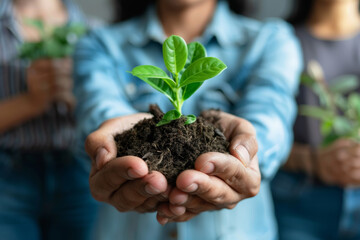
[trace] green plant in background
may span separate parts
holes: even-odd
[[[198,42],[194,42],[187,44],[180,36],[173,35],[166,39],[163,45],[163,56],[166,68],[171,73],[169,77],[165,71],[155,66],[145,65],[135,67],[130,73],[144,81],[157,90],[165,95],[171,102],[175,109],[168,111],[157,125],[158,126],[164,125],[169,123],[173,120],[179,119],[182,115],[182,106],[185,100],[189,98],[202,85],[205,80],[215,77],[228,67],[223,62],[216,58],[212,57],[206,57],[206,51],[203,45]],[[190,124],[196,121],[196,117],[193,115],[187,115],[185,124]]]
[[[82,36],[86,31],[86,27],[81,24],[68,24],[48,30],[44,24],[41,20],[27,20],[25,24],[32,26],[38,30],[41,38],[41,40],[36,42],[26,42],[21,45],[19,51],[19,56],[21,59],[34,60],[42,58],[63,58],[69,56],[73,53],[75,43],[76,43],[80,36]]]
[[[356,76],[348,75],[335,79],[334,84],[327,85],[324,79],[322,70],[319,64],[314,61],[310,61],[308,67],[308,74],[303,74],[301,78],[301,83],[310,88],[319,98],[320,106],[312,106],[306,105],[300,106],[300,114],[318,119],[320,119],[321,133],[324,138],[323,142],[323,146],[329,145],[336,140],[340,138],[349,138],[360,143],[360,93],[355,92],[359,85],[359,80]]]

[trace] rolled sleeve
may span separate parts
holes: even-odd
[[[261,173],[264,178],[271,178],[288,155],[293,139],[292,128],[297,109],[295,99],[295,94],[298,88],[299,75],[302,67],[301,52],[297,41],[291,28],[284,23],[280,22],[270,22],[265,25],[260,41],[266,41],[259,61],[250,74],[244,91],[244,95],[238,103],[236,109],[236,114],[252,122],[256,129],[259,148],[258,154]]]

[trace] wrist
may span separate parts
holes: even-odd
[[[294,143],[294,144],[288,159],[283,168],[290,171],[295,172],[300,172],[305,173],[311,177],[314,173],[315,169],[314,162],[314,155],[315,151],[308,145],[304,144]]]

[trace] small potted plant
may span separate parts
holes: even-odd
[[[37,29],[40,37],[40,41],[24,42],[19,49],[19,58],[25,60],[29,66],[28,71],[31,71],[36,74],[41,74],[45,68],[33,67],[37,61],[41,61],[41,66],[46,66],[46,70],[55,73],[55,79],[49,79],[49,82],[55,81],[58,88],[63,88],[54,96],[55,100],[54,105],[58,114],[62,115],[66,115],[69,109],[72,110],[75,104],[75,100],[71,93],[72,84],[72,80],[71,76],[72,72],[72,61],[70,57],[74,51],[74,47],[79,38],[85,33],[87,29],[84,25],[76,23],[68,24],[52,28],[47,26],[40,20],[26,20],[26,24],[27,24]],[[50,83],[43,83],[45,89]]]
[[[44,23],[40,20],[26,20],[26,24],[27,24],[37,29],[40,35],[40,40],[33,42],[25,42],[20,46],[19,53],[19,58],[31,61],[47,58],[52,59],[60,59],[69,57],[74,52],[74,46],[77,41],[86,31],[85,25],[79,24],[68,24],[54,28],[50,28],[46,27]]]
[[[135,67],[130,73],[144,81],[158,91],[164,94],[170,101],[174,107],[174,109],[164,113],[155,105],[150,106],[150,112],[154,117],[150,119],[145,119],[139,122],[131,129],[115,136],[115,140],[118,148],[117,157],[129,155],[137,156],[145,160],[148,166],[150,171],[155,170],[160,171],[167,179],[169,184],[174,184],[178,175],[184,170],[194,168],[194,162],[199,155],[206,152],[228,152],[228,148],[229,144],[220,129],[213,125],[213,121],[192,115],[183,116],[182,111],[182,107],[185,101],[194,94],[204,81],[216,76],[227,68],[223,62],[216,58],[206,56],[206,51],[203,45],[198,42],[193,42],[188,44],[179,36],[173,35],[166,39],[163,45],[163,56],[166,67],[170,74],[155,66],[145,65]]]
[[[323,139],[322,146],[327,146],[340,138],[346,138],[351,139],[357,142],[360,142],[360,94],[355,91],[359,86],[359,79],[355,76],[349,75],[343,76],[335,80],[333,84],[327,84],[324,79],[323,71],[318,63],[312,60],[308,65],[308,74],[302,74],[301,83],[310,88],[319,98],[319,106],[312,106],[308,105],[300,106],[299,110],[300,114],[320,120],[320,128]]]

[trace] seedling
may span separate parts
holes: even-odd
[[[165,71],[155,66],[149,65],[143,65],[135,67],[130,73],[149,84],[152,87],[165,95],[171,102],[175,109],[169,111],[165,113],[161,121],[156,124],[159,126],[167,124],[174,120],[179,119],[182,115],[182,108],[184,101],[194,94],[205,81],[216,76],[228,67],[221,61],[214,57],[206,57],[206,51],[203,45],[198,42],[194,42],[187,44],[180,36],[173,35],[166,39],[163,45],[163,55],[165,66],[170,73],[170,77]],[[192,115],[187,115],[185,124],[190,124],[196,121],[196,116]]]
[[[26,24],[33,27],[37,29],[41,37],[41,40],[36,42],[26,42],[22,44],[19,50],[19,57],[22,59],[26,59],[31,61],[42,58],[63,58],[69,56],[73,53],[75,43],[76,43],[80,36],[82,36],[86,31],[85,25],[77,24],[69,24],[58,27],[51,29],[47,28],[44,23],[40,20],[35,20],[26,20]]]
[[[301,83],[310,88],[319,98],[320,106],[300,106],[300,114],[318,119],[320,120],[321,126],[321,133],[324,138],[322,145],[327,146],[333,142],[340,138],[348,138],[358,142],[360,142],[360,95],[354,91],[359,87],[359,79],[355,76],[349,75],[343,76],[335,80],[334,84],[328,85],[326,84],[321,67],[317,62],[311,61],[308,66],[308,74],[303,74],[301,78]]]

